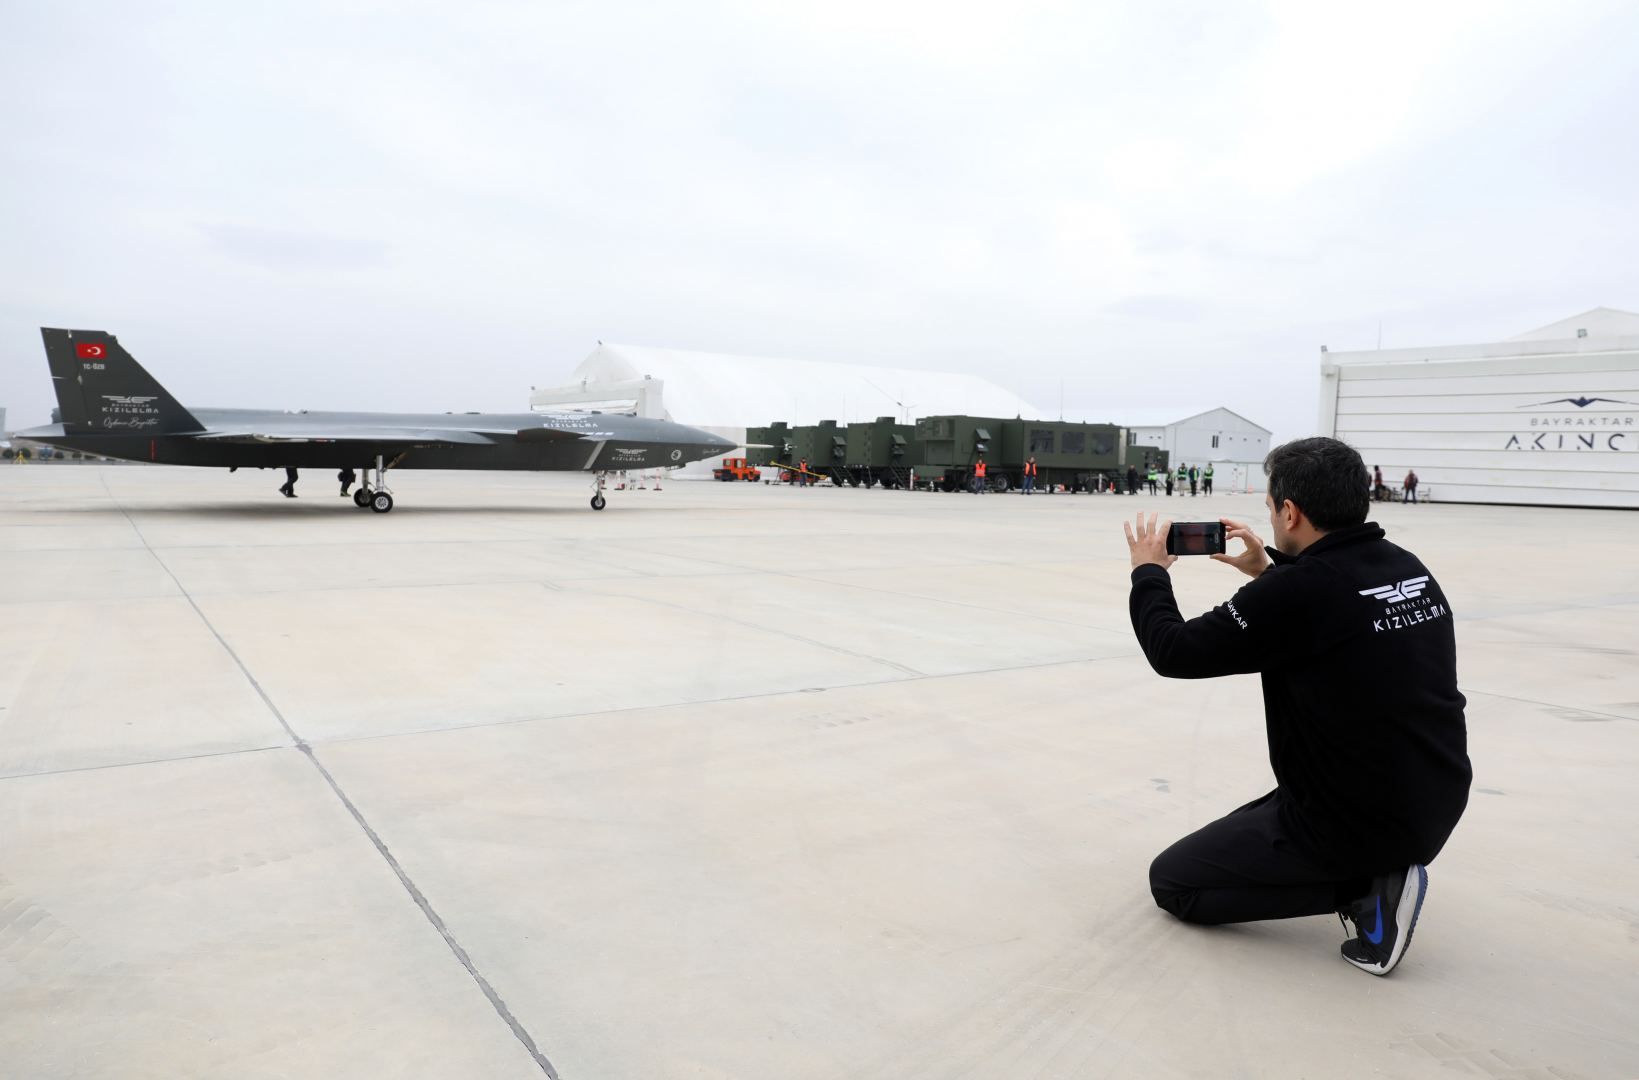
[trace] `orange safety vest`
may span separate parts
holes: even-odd
[[[983,479],[986,475],[986,464],[982,461],[975,464],[975,476]]]
[[[1033,477],[1037,475],[1037,465],[1033,463],[1027,462],[1024,466],[1024,475]]]

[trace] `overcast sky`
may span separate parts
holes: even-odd
[[[93,3],[0,1],[0,399],[12,428],[45,422],[53,403],[38,326],[110,330],[186,404],[296,408],[524,410],[530,385],[556,385],[601,341],[982,373],[1056,415],[1061,392],[1071,412],[1225,403],[1288,438],[1313,431],[1319,350],[1386,347],[1496,340],[1599,304],[1639,310],[1639,5],[1557,3],[1187,4],[797,2],[771,3]]]

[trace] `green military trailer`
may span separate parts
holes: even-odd
[[[768,427],[747,428],[747,460],[750,465],[765,467],[790,461],[793,448],[791,429],[786,421],[774,421]]]
[[[1117,425],[958,416],[935,416],[918,421],[917,434],[930,481],[945,490],[971,490],[978,461],[982,458],[986,465],[985,489],[1003,492],[1023,487],[1026,463],[1033,457],[1036,467],[1035,490],[1077,492],[1126,488],[1128,464],[1136,467],[1141,481],[1151,463],[1165,468],[1166,452],[1150,447],[1128,446],[1126,430]]]
[[[1032,421],[1023,423],[1022,438],[1026,457],[1035,455],[1041,474],[1040,482],[1064,483],[1067,490],[1084,491],[1112,490],[1123,493],[1131,483],[1142,487],[1150,467],[1165,468],[1168,452],[1152,447],[1134,445],[1127,429],[1113,424]]]
[[[1128,464],[1136,468],[1137,480],[1140,492],[1146,487],[1148,474],[1153,470],[1157,478],[1157,492],[1163,489],[1166,477],[1169,472],[1170,452],[1155,447],[1130,444],[1126,448]],[[1127,478],[1123,472],[1123,488]]]
[[[1052,492],[1061,488],[1070,492],[1092,491],[1107,483],[1120,467],[1125,433],[1115,425],[1033,420],[1016,420],[1009,423],[1004,433],[1001,458],[993,472],[992,486],[1000,491],[1023,486],[1025,464],[1033,457],[1037,467],[1035,489]]]
[[[917,421],[915,437],[922,461],[917,477],[918,483],[948,491],[963,490],[971,485],[976,462],[984,456],[988,467],[992,458],[1000,448],[1000,439],[1005,419],[948,415],[921,418]]]
[[[796,482],[798,478],[797,464],[806,458],[812,466],[816,459],[815,448],[818,432],[816,427],[791,427],[786,421],[773,421],[767,427],[747,428],[747,464],[766,470],[773,469],[772,474],[765,474],[765,479],[786,483]]]
[[[816,476],[828,478],[835,484],[847,484],[848,478],[846,467],[847,429],[833,420],[823,420],[815,425],[801,425],[791,429],[791,450],[788,456],[776,463],[787,467],[800,465],[804,461],[808,462],[809,482],[816,482]]]
[[[909,486],[912,474],[920,463],[914,425],[898,423],[894,417],[886,416],[869,423],[854,423],[847,426],[845,467],[849,484],[869,486],[879,483],[886,488],[904,488]]]

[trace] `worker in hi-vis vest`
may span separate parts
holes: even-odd
[[[1213,494],[1213,478],[1214,472],[1212,464],[1208,463],[1204,468],[1202,475],[1203,490],[1203,494],[1209,496]]]
[[[986,483],[987,468],[984,460],[981,456],[977,461],[973,469],[972,490],[975,494],[980,493],[985,489]]]
[[[1146,478],[1146,483],[1149,494],[1154,495],[1158,494],[1159,474],[1158,470],[1153,466],[1148,467]]]
[[[1027,460],[1023,468],[1022,492],[1026,494],[1033,493],[1038,466],[1035,459],[1032,455]]]

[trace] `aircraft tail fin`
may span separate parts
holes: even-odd
[[[203,426],[108,333],[100,331],[68,330],[41,328],[63,425],[69,433],[141,434],[154,435],[201,431]]]

